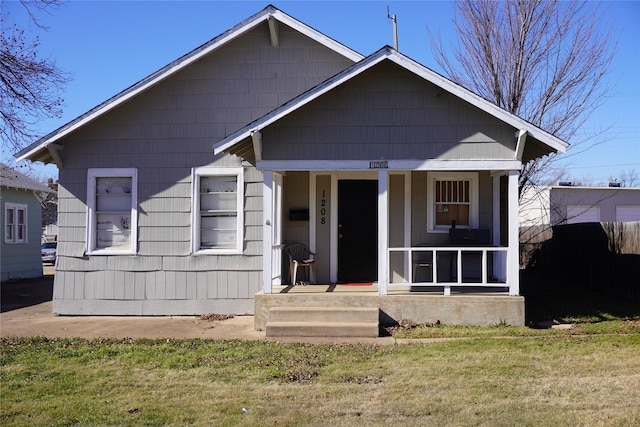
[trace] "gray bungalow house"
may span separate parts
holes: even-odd
[[[0,278],[2,282],[12,280],[41,277],[43,273],[41,250],[42,225],[41,214],[43,193],[52,193],[54,191],[18,171],[0,162],[0,200],[1,204],[0,221],[2,228],[0,235]]]
[[[391,318],[469,324],[524,323],[524,300],[518,293],[518,175],[524,161],[567,149],[565,142],[490,103],[387,46],[365,57],[270,6],[19,152],[17,158],[59,165],[59,244],[53,308],[57,314],[152,315],[219,313],[255,314],[255,327],[264,329],[277,307],[319,307],[329,311],[340,306],[352,312],[368,306]],[[288,274],[287,244],[301,242],[315,254],[311,286],[293,286]]]

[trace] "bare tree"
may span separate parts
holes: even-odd
[[[3,141],[3,157],[18,150],[37,137],[34,127],[38,121],[44,118],[59,117],[62,112],[62,99],[59,94],[66,83],[70,80],[70,76],[58,68],[53,58],[41,58],[38,49],[40,41],[38,36],[31,38],[14,23],[9,24],[9,15],[5,13],[0,16],[0,25],[2,29],[0,40],[0,137]],[[36,13],[61,4],[60,0],[23,0],[21,1],[32,22],[42,29],[46,29],[36,18]]]
[[[615,48],[611,40],[611,28],[606,19],[606,10],[601,4],[572,0],[563,1],[549,0],[515,0],[493,1],[476,0],[455,2],[454,24],[458,33],[458,43],[450,57],[441,40],[431,37],[438,63],[451,79],[508,111],[575,145],[579,141],[573,141],[577,130],[584,124],[591,112],[599,106],[609,90],[605,78],[609,71]],[[549,168],[555,156],[551,155],[527,163],[520,177],[520,188],[537,183]]]
[[[634,187],[640,184],[640,177],[637,170],[631,168],[625,171],[621,171],[618,177],[610,177],[610,181],[619,181],[623,187]]]

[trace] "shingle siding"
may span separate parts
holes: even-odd
[[[383,63],[352,79],[344,87],[340,87],[322,96],[297,110],[262,131],[264,140],[270,142],[264,146],[263,156],[264,160],[350,160],[371,159],[513,159],[515,146],[514,129],[458,98],[444,93],[435,86],[392,63]]]
[[[247,163],[243,163],[245,186],[243,255],[191,255],[191,176],[193,166],[241,166],[241,159],[232,155],[213,157],[212,144],[249,122],[272,110],[289,99],[321,82],[352,64],[349,60],[284,25],[279,25],[279,48],[271,48],[268,25],[263,23],[86,126],[65,138],[63,155],[64,167],[60,172],[59,237],[59,260],[56,273],[54,311],[63,314],[195,314],[207,311],[234,313],[252,312],[253,296],[261,287],[262,251],[262,174]],[[138,173],[138,248],[136,256],[85,256],[87,168],[136,168]],[[111,305],[110,300],[130,302]]]

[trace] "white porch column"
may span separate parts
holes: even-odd
[[[389,276],[389,264],[388,249],[389,245],[388,228],[388,170],[380,170],[378,173],[378,295],[386,295]]]
[[[272,280],[272,284],[278,285],[282,284],[282,228],[283,214],[282,216],[283,186],[283,175],[279,173],[273,173],[273,178],[272,195],[273,205],[271,222],[272,236],[272,247],[278,247],[277,251],[272,250],[272,270],[271,274]]]
[[[492,176],[493,191],[493,222],[493,230],[492,243],[495,247],[500,245],[500,175],[496,174]]]
[[[496,173],[492,175],[493,185],[493,230],[492,243],[495,247],[501,246],[501,222],[506,219],[501,219],[501,204],[500,183],[503,173]],[[495,253],[493,259],[493,275],[497,278],[506,282],[507,278],[507,274],[506,265],[507,261],[504,253]]]
[[[411,171],[407,171],[404,175],[404,218],[404,247],[411,247],[412,227],[412,202],[411,198],[412,184],[412,176]],[[405,279],[410,276],[412,281],[416,279],[412,275],[412,256],[410,253],[409,256],[405,257],[404,275]]]
[[[519,220],[518,209],[519,205],[518,198],[518,185],[519,171],[515,170],[510,170],[508,177],[508,244],[507,267],[507,277],[509,288],[509,295],[515,296],[519,294]]]
[[[273,234],[272,230],[273,196],[273,185],[274,183],[272,171],[264,171],[263,174],[263,294],[272,294],[272,279],[273,275],[272,268],[272,248],[273,244],[272,239]]]

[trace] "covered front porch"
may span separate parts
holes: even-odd
[[[375,306],[380,309],[381,320],[409,320],[419,322],[442,322],[452,324],[491,324],[506,321],[511,324],[524,324],[524,299],[519,296],[518,264],[517,183],[519,162],[509,162],[510,168],[496,169],[495,164],[473,165],[448,162],[456,170],[428,169],[424,165],[413,170],[392,169],[390,162],[367,162],[368,169],[336,170],[265,170],[263,190],[263,289],[255,298],[256,328],[262,329],[267,321],[269,308],[283,306]],[[292,242],[303,242],[314,254],[313,274],[303,276],[301,281],[309,286],[293,286],[288,272],[289,261],[284,250]],[[443,186],[456,186],[456,195],[442,195]],[[455,215],[440,215],[456,209],[462,212]]]
[[[305,280],[326,284],[376,282],[378,295],[387,295],[394,287],[411,285],[441,288],[443,295],[449,295],[454,288],[500,288],[512,296],[519,295],[518,258],[517,169],[497,171],[486,166],[486,170],[462,171],[409,171],[371,170],[349,171],[263,171],[263,293],[272,294],[276,285],[289,284],[288,269],[289,262],[283,251],[289,243],[300,242],[308,246],[316,261],[313,267],[314,276]],[[460,195],[441,195],[441,186],[458,186]],[[456,209],[463,213],[447,214]]]

